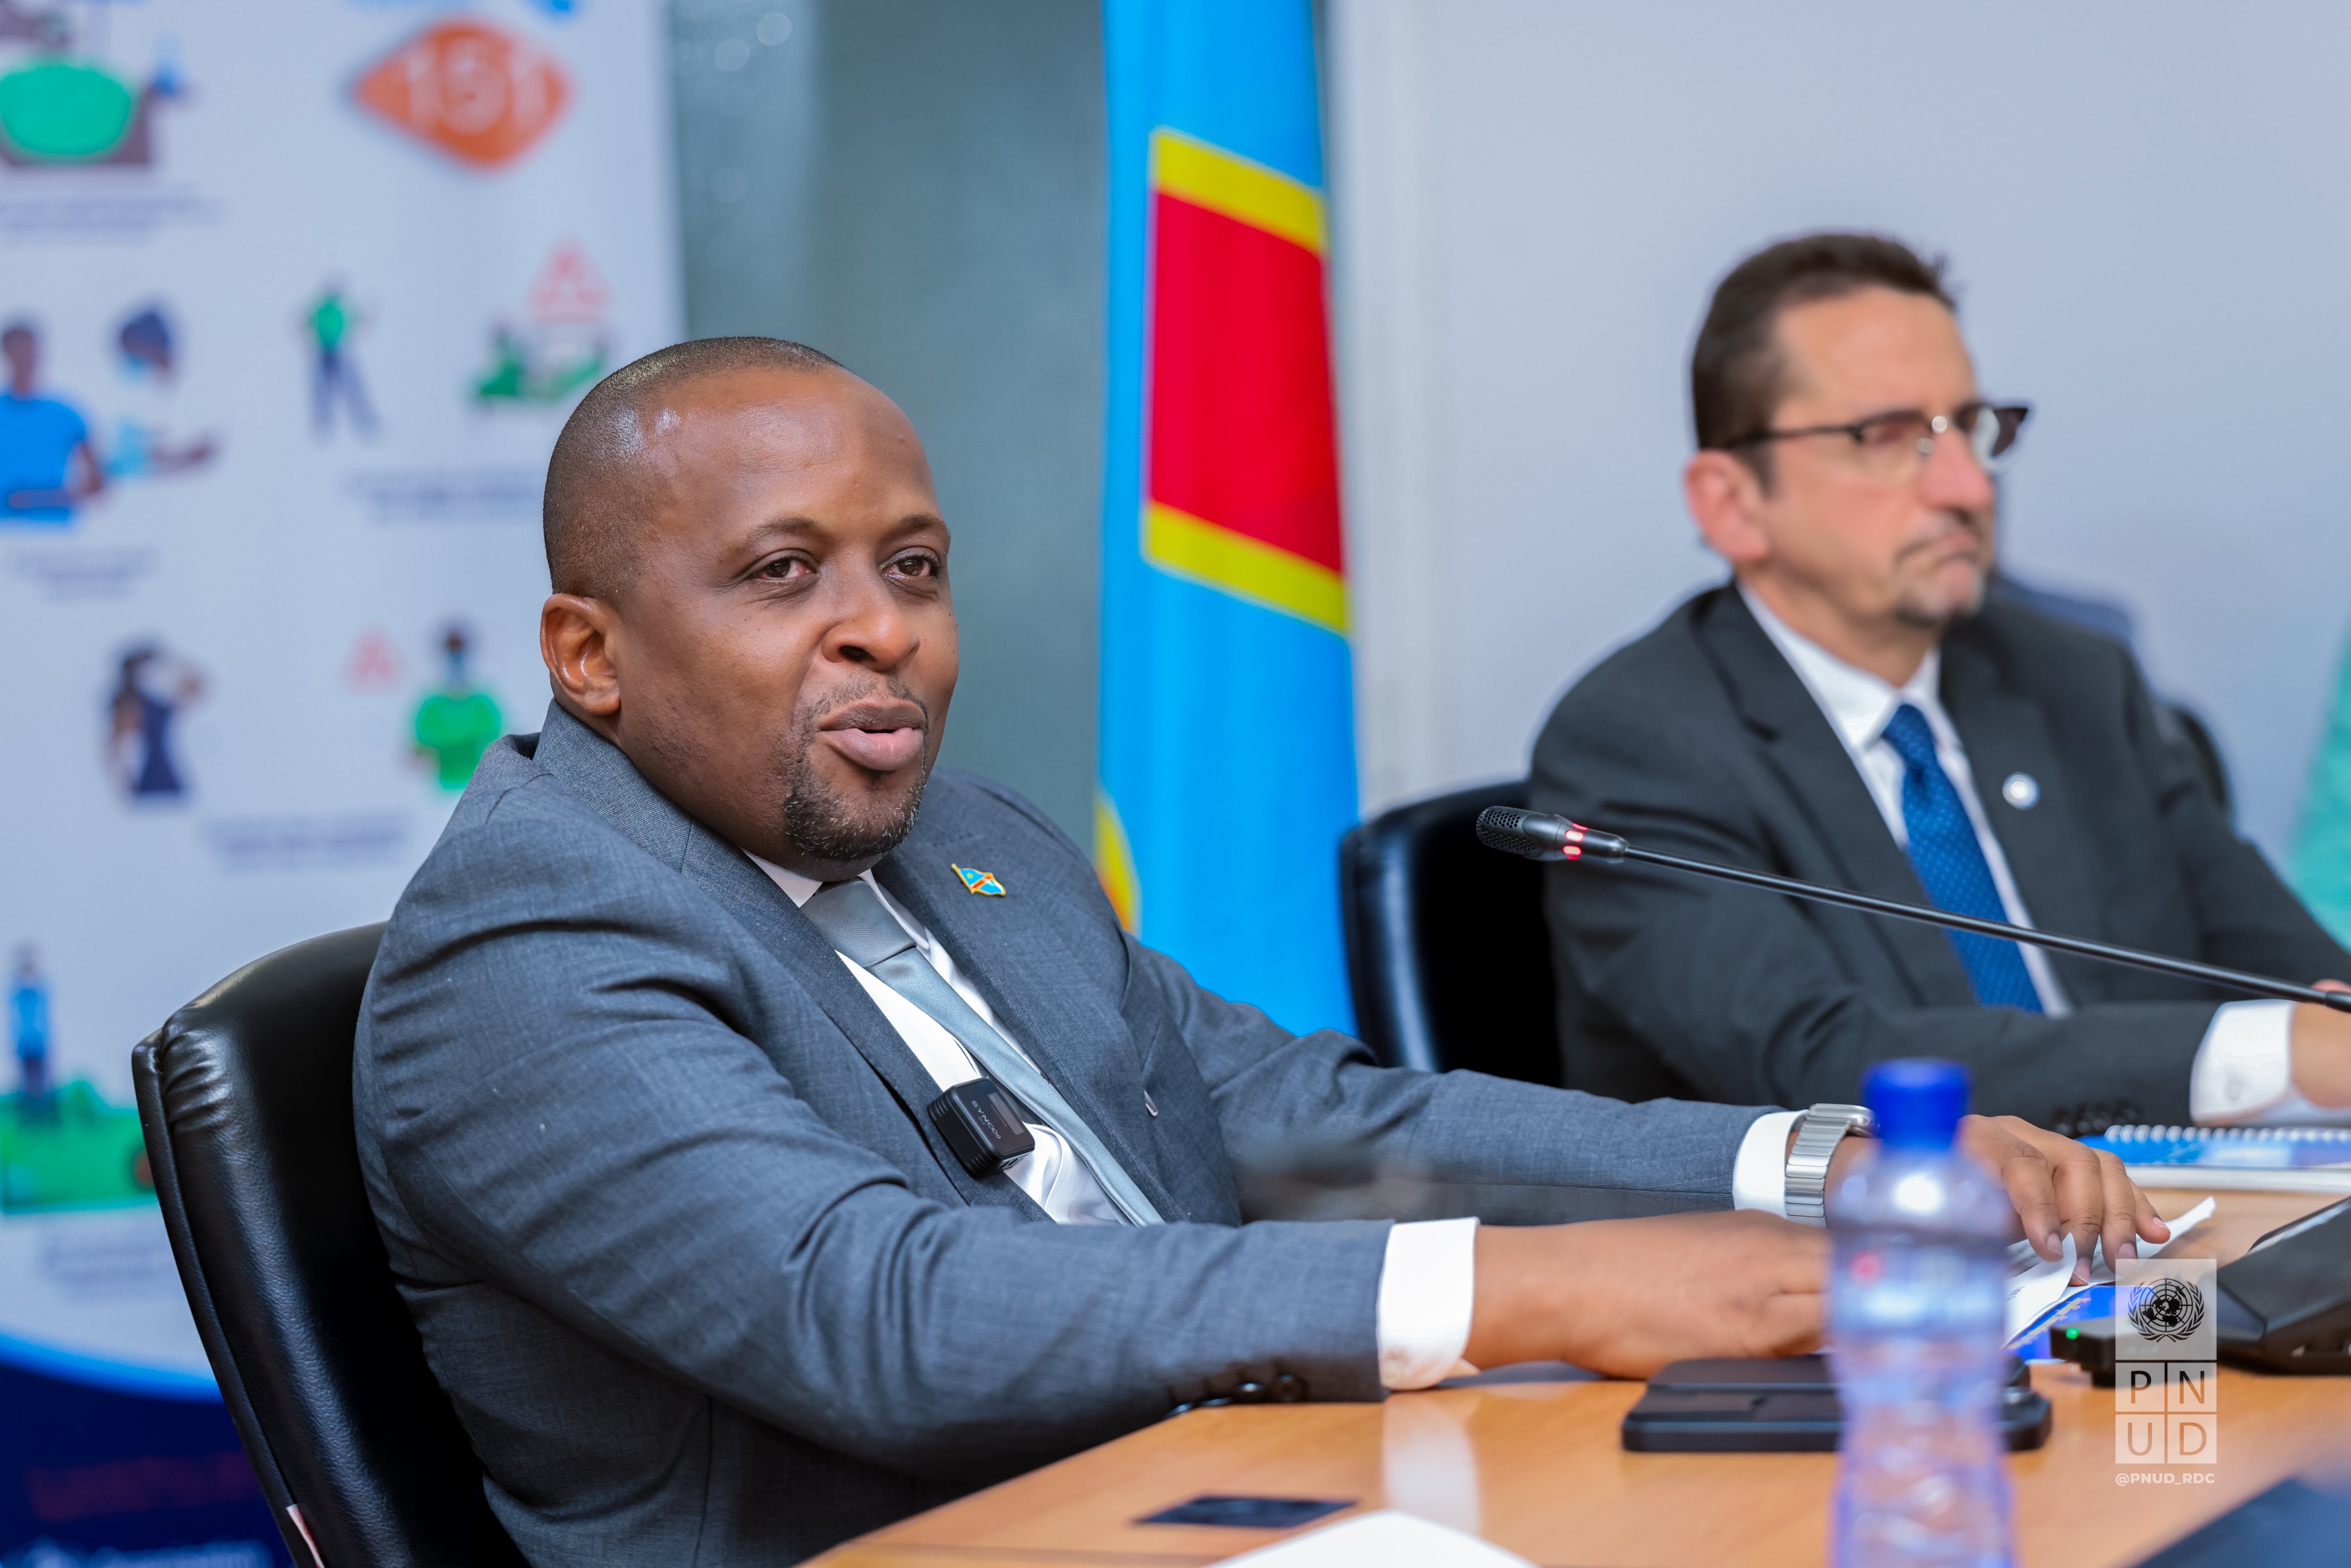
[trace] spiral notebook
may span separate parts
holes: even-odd
[[[2351,1127],[2252,1126],[2221,1127],[2167,1126],[2116,1126],[2081,1142],[2111,1152],[2122,1160],[2131,1179],[2143,1186],[2190,1186],[2205,1189],[2351,1194]]]

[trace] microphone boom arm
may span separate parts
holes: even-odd
[[[2330,991],[2231,969],[1859,894],[1737,867],[1684,858],[1635,848],[1623,838],[1556,818],[1497,806],[1480,815],[1477,836],[1489,847],[1541,860],[1641,862],[1698,876],[1730,881],[1820,903],[2036,946],[2085,957],[2159,972],[2264,998],[2318,1005],[2351,1013],[2351,992]]]

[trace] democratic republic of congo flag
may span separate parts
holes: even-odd
[[[1111,218],[1100,751],[1094,860],[1127,926],[1223,996],[1261,1007],[1291,1030],[1352,1027],[1336,889],[1336,845],[1357,815],[1351,666],[1325,294],[1326,228],[1313,37],[1309,0],[1106,0]]]

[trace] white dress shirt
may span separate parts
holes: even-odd
[[[1452,1375],[1477,1371],[1462,1360],[1474,1316],[1476,1218],[1396,1223],[1389,1232],[1376,1304],[1376,1344],[1384,1385],[1395,1391],[1426,1387]],[[1076,1152],[1049,1127],[1031,1124],[1037,1150],[1007,1164],[1005,1174],[1059,1224],[1123,1222]],[[943,1026],[846,955],[837,955],[942,1089],[984,1075],[965,1048]],[[1793,1112],[1777,1112],[1760,1117],[1745,1133],[1733,1166],[1733,1207],[1785,1214],[1784,1158]],[[862,877],[956,993],[1017,1051],[1025,1051],[924,925],[867,873]],[[747,857],[799,906],[822,884],[756,856]]]
[[[1907,830],[1900,801],[1905,762],[1885,737],[1886,727],[1904,703],[1920,709],[1934,737],[1938,760],[1964,805],[2010,924],[2033,926],[1997,836],[1989,825],[1960,738],[1939,700],[1939,649],[1930,650],[1913,677],[1898,687],[1839,659],[1793,631],[1743,583],[1739,588],[1745,604],[1810,692],[1851,756],[1895,841],[1907,852]],[[2292,1088],[2290,1030],[2294,1003],[2251,999],[2220,1007],[2193,1061],[2189,1088],[2191,1116],[2199,1124],[2333,1118],[2336,1114],[2313,1105]],[[2049,1016],[2064,1017],[2071,1009],[2043,949],[2020,943],[2023,962]]]

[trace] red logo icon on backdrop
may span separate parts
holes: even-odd
[[[570,92],[568,78],[553,57],[517,38],[475,20],[449,20],[420,32],[363,73],[353,90],[360,104],[390,123],[466,163],[486,168],[508,162],[535,144],[561,115]]]
[[[396,643],[381,627],[369,627],[359,635],[343,663],[342,676],[346,686],[356,692],[386,692],[399,689],[405,684],[405,663]]]
[[[529,292],[528,303],[535,319],[571,323],[601,321],[611,303],[611,291],[587,255],[576,242],[564,241],[553,250]]]

